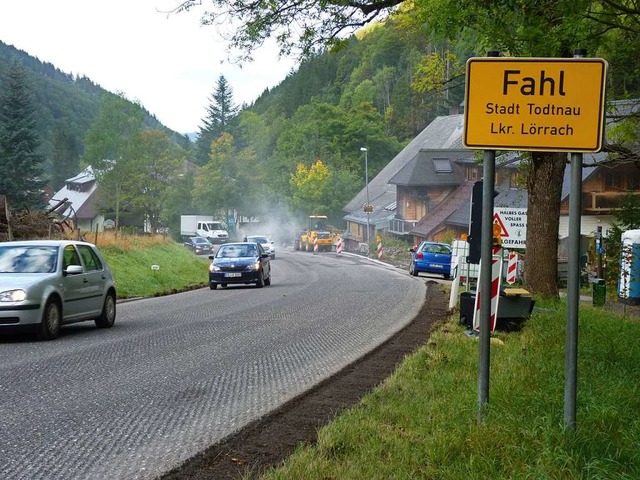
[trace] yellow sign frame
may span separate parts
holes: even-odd
[[[475,57],[468,59],[466,68],[465,109],[463,145],[471,149],[536,151],[599,152],[602,147],[604,128],[606,60],[593,58],[574,58],[570,59],[548,58]]]

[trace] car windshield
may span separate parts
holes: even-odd
[[[252,257],[257,257],[257,250],[255,245],[223,245],[219,250],[216,256],[218,258],[229,258]]]
[[[56,269],[58,249],[56,247],[36,246],[0,246],[0,273],[53,273]]]
[[[210,242],[203,237],[195,237],[192,239],[194,244],[206,244]]]
[[[269,243],[269,241],[267,237],[263,236],[252,236],[248,237],[249,242],[250,241],[259,243],[264,244]]]

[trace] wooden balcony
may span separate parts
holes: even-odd
[[[583,211],[591,213],[610,213],[618,208],[622,199],[628,192],[607,191],[609,192],[587,192],[582,194],[582,207]],[[631,192],[635,195],[640,195],[640,192]]]

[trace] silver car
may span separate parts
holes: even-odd
[[[61,325],[94,319],[97,328],[109,328],[114,325],[116,314],[116,292],[112,273],[98,248],[93,244],[77,241],[31,240],[31,241],[0,242],[0,333],[20,329],[34,329],[39,338],[48,340],[58,337]]]
[[[276,255],[275,242],[271,240],[265,235],[251,235],[246,237],[246,241],[258,243],[262,246],[266,253],[270,255],[271,259],[275,259]]]

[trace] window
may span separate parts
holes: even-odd
[[[449,159],[433,159],[433,163],[436,173],[451,173],[452,171],[452,167],[451,163]]]
[[[79,245],[78,248],[84,264],[86,271],[91,271],[102,270],[102,265],[96,253],[89,247],[85,245]]]
[[[511,173],[510,178],[510,188],[513,189],[517,189],[524,185],[525,180],[522,174],[518,171],[515,171]]]
[[[53,247],[44,247],[8,246],[6,247],[0,247],[0,273],[51,273],[55,272],[57,263],[57,249]]]
[[[67,245],[64,250],[63,257],[63,267],[65,271],[69,266],[74,265],[81,265],[80,259],[78,253],[73,245]]]
[[[622,175],[618,173],[605,173],[605,190],[620,190],[624,188],[624,183]]]

